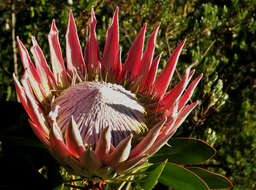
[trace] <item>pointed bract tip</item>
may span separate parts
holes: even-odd
[[[152,35],[154,38],[154,44],[156,41],[156,39],[159,28],[160,27],[160,23],[158,24],[157,25],[154,30],[152,34]]]
[[[195,71],[195,69],[194,69],[189,73],[188,77],[189,79],[194,75]]]
[[[26,52],[26,49],[24,45],[21,40],[20,40],[18,36],[16,37],[18,45],[20,51]]]
[[[73,22],[75,22],[73,15],[72,10],[70,10],[69,15],[68,23]]]
[[[70,8],[69,12],[69,16],[73,16],[72,10]]]
[[[95,21],[96,21],[96,16],[95,15],[94,8],[92,8],[91,11],[91,23]]]
[[[58,123],[53,123],[53,125],[50,131],[50,135],[51,134],[57,139],[63,141],[63,137],[61,133],[60,129],[57,124]]]
[[[157,32],[161,24],[160,21],[155,28],[154,31],[155,32]]]
[[[113,23],[118,24],[118,11],[119,11],[118,7],[117,7],[114,14],[112,21],[112,25]]]
[[[74,119],[73,114],[71,117],[71,121],[72,127],[76,126],[77,125],[75,120]]]
[[[53,19],[52,22],[50,30],[50,33],[57,33],[58,31],[56,26],[55,19]]]
[[[146,30],[147,24],[146,22],[143,26],[143,30]]]
[[[32,42],[33,46],[36,46],[37,44],[37,42],[34,36],[32,36]]]
[[[114,18],[118,18],[119,8],[117,6],[116,9],[114,13]]]
[[[119,8],[120,7],[116,7],[114,14],[116,16],[118,16]]]
[[[19,46],[23,46],[23,45],[18,35],[16,38],[16,40]]]
[[[182,49],[185,44],[187,40],[185,39],[187,38],[185,38],[180,45]]]
[[[103,129],[102,135],[106,137],[109,141],[110,143],[111,139],[111,130],[110,126],[107,126],[107,127]]]
[[[19,82],[15,73],[12,74],[15,84]]]

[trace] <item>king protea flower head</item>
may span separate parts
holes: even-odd
[[[102,58],[100,56],[96,35],[96,20],[93,9],[91,15],[90,32],[88,41],[83,54],[80,44],[74,19],[70,10],[66,39],[66,65],[63,58],[59,41],[57,28],[53,20],[48,38],[50,51],[51,69],[49,67],[43,53],[34,37],[32,37],[33,45],[31,49],[34,60],[33,64],[25,47],[17,37],[17,39],[23,65],[25,71],[20,83],[14,75],[14,79],[18,96],[26,111],[29,116],[29,121],[36,135],[44,143],[51,153],[67,170],[78,175],[87,177],[96,176],[103,178],[110,178],[117,174],[127,172],[144,163],[149,157],[160,149],[173,135],[177,129],[188,115],[196,106],[198,102],[187,105],[195,88],[202,76],[198,77],[189,85],[191,79],[194,73],[191,69],[194,64],[187,68],[184,77],[173,89],[169,89],[169,84],[171,80],[180,54],[185,43],[185,40],[175,49],[161,73],[156,77],[157,70],[161,55],[153,59],[156,37],[160,24],[157,25],[148,40],[144,52],[143,47],[146,29],[146,24],[142,28],[129,51],[126,59],[123,65],[121,59],[121,50],[119,46],[119,33],[118,12],[117,8],[110,26],[107,31],[106,40]]]

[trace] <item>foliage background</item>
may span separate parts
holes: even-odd
[[[65,1],[57,0],[53,1],[41,0],[36,1],[30,0],[8,0],[0,2],[0,92],[1,108],[5,110],[3,117],[3,123],[0,128],[0,155],[1,165],[10,163],[14,171],[5,173],[5,179],[9,183],[10,178],[15,178],[17,183],[27,183],[19,179],[24,174],[32,172],[35,179],[43,180],[32,170],[42,163],[54,165],[54,161],[45,153],[40,151],[25,155],[14,144],[22,145],[28,143],[24,139],[10,138],[10,134],[32,134],[30,129],[27,125],[25,115],[22,108],[15,105],[16,95],[12,75],[13,71],[21,76],[23,72],[19,55],[16,66],[12,33],[19,37],[28,49],[32,46],[31,36],[35,36],[49,61],[49,53],[47,36],[52,19],[55,18],[64,55],[66,25],[68,18],[68,10],[72,9],[78,27],[81,44],[84,49],[88,34],[88,27],[91,7],[94,7],[97,20],[97,35],[101,52],[103,51],[106,31],[116,7],[119,6],[120,34],[120,44],[123,50],[122,59],[124,60],[131,44],[144,23],[148,24],[146,36],[148,37],[157,23],[162,22],[158,35],[155,56],[163,52],[160,68],[164,66],[169,55],[180,42],[186,37],[187,41],[181,56],[175,76],[176,80],[184,74],[185,67],[195,60],[199,61],[196,74],[203,72],[204,76],[193,98],[201,100],[200,106],[196,109],[178,132],[176,136],[190,136],[202,139],[206,141],[217,149],[217,154],[213,160],[200,166],[219,172],[228,177],[234,184],[234,189],[256,189],[256,108],[256,79],[255,75],[256,65],[255,59],[256,55],[256,0],[232,0],[228,1],[222,0],[217,1],[203,0],[176,1],[172,0],[125,1],[121,0],[114,1],[74,0]],[[16,24],[12,23],[12,14],[16,16]],[[33,146],[40,146],[39,142]],[[28,147],[25,152],[31,151]],[[52,173],[53,176],[58,174]]]

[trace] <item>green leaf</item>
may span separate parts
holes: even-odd
[[[184,138],[178,137],[180,138],[175,138],[171,139],[168,143],[171,147],[167,146],[165,146],[156,153],[150,160],[152,162],[157,162],[162,161],[166,159],[168,159],[169,162],[173,162],[179,164],[198,164],[203,162],[211,158],[215,155],[216,151],[215,149],[205,142],[204,141],[192,138]]]
[[[210,188],[215,188],[213,189],[220,188],[229,188],[233,186],[233,185],[226,177],[204,169],[197,167],[188,167],[188,169],[195,173],[203,179],[207,184]]]
[[[168,160],[167,160],[163,162],[158,165],[155,169],[150,172],[146,178],[144,184],[143,182],[142,186],[144,190],[149,190],[153,189],[155,185],[156,185],[161,174],[162,173],[165,166]]]
[[[58,186],[53,189],[54,190],[64,190],[64,184],[62,184]]]
[[[208,190],[209,188],[205,182],[199,177],[198,176],[193,174],[192,172],[185,168],[181,166],[174,163],[167,163],[159,179],[159,181],[163,184],[173,188],[176,190]]]

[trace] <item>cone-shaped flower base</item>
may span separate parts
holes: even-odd
[[[58,36],[58,31],[54,20],[48,36],[51,60],[51,70],[42,52],[34,37],[32,38],[33,44],[31,50],[35,65],[31,60],[28,52],[22,42],[17,38],[20,53],[23,65],[25,71],[20,83],[14,75],[15,86],[20,100],[30,118],[29,122],[38,138],[45,144],[53,156],[69,171],[78,175],[87,177],[98,176],[104,178],[111,178],[117,174],[127,172],[145,162],[147,158],[156,152],[170,139],[181,124],[198,103],[187,104],[192,95],[195,88],[203,75],[198,77],[189,85],[195,71],[191,69],[195,64],[187,68],[181,81],[172,89],[167,91],[182,49],[185,45],[185,40],[175,49],[162,72],[156,77],[157,68],[161,57],[160,55],[153,59],[157,33],[160,26],[159,23],[149,38],[144,53],[143,49],[146,29],[146,25],[142,28],[134,42],[123,65],[121,59],[121,51],[119,47],[119,36],[118,9],[116,9],[112,23],[108,29],[102,58],[100,57],[96,34],[96,18],[92,9],[89,38],[83,55],[76,29],[75,21],[70,10],[66,39],[66,65],[63,58]]]

